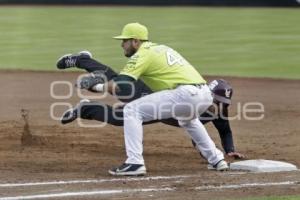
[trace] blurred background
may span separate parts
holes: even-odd
[[[82,5],[91,4],[95,4],[102,5],[100,4],[115,5],[197,5],[223,6],[298,6],[300,0],[241,0],[142,0],[144,1],[136,0],[0,0],[0,3],[5,4],[77,4]]]
[[[130,22],[140,22],[148,27],[151,41],[164,44],[176,49],[185,57],[204,75],[238,76],[247,77],[266,77],[296,79],[300,79],[300,30],[299,21],[300,17],[299,2],[295,0],[169,0],[162,1],[156,0],[64,0],[0,0],[0,69],[17,69],[51,71],[56,70],[55,65],[56,61],[61,55],[86,50],[91,51],[96,59],[118,70],[124,66],[126,59],[120,46],[120,42],[112,39],[112,37],[119,34],[123,26]]]
[[[121,161],[125,156],[122,127],[107,126],[103,129],[79,127],[75,122],[64,126],[49,116],[52,114],[59,119],[65,110],[77,104],[81,98],[74,86],[75,81],[83,70],[70,73],[70,70],[60,71],[56,68],[56,60],[64,54],[88,50],[93,53],[94,58],[118,71],[123,68],[127,60],[123,53],[120,42],[111,38],[120,34],[124,25],[131,22],[138,22],[148,26],[150,41],[171,46],[182,55],[209,81],[220,77],[226,79],[234,88],[233,102],[230,108],[230,116],[236,118],[230,122],[237,151],[247,155],[247,159],[258,159],[279,160],[293,163],[299,167],[300,133],[300,3],[296,0],[123,0],[0,0],[0,179],[0,184],[27,183],[56,180],[96,179],[108,176],[107,170]],[[299,173],[278,173],[268,175],[231,173],[227,176],[207,171],[207,164],[205,160],[199,160],[199,156],[182,130],[161,124],[145,127],[145,155],[150,171],[150,175],[197,175],[195,179],[171,182],[160,182],[166,186],[177,188],[175,193],[160,193],[154,194],[139,192],[111,198],[119,199],[193,199],[201,197],[208,199],[287,200],[299,200]],[[0,187],[0,199],[17,199],[9,196],[21,195],[18,199],[32,199],[46,194],[77,191],[93,191],[101,185],[89,184],[58,186],[10,187]],[[139,181],[134,184],[124,181],[114,184],[108,181],[108,185],[103,185],[105,189],[146,188],[152,188],[150,181],[144,184]],[[219,186],[231,184],[251,186],[253,180],[259,186],[226,190],[218,189],[218,192],[194,189],[196,184],[200,187]],[[206,127],[218,147],[222,146],[216,129],[211,124]],[[294,185],[273,185],[269,187],[261,187],[258,183],[287,183]],[[109,96],[100,102],[113,105],[117,100]],[[70,197],[65,199],[98,199],[94,196]],[[264,114],[264,120],[246,120],[246,116],[251,117],[260,116]],[[21,109],[29,110],[28,120],[21,117]],[[57,85],[51,88],[54,81],[65,81]],[[281,198],[282,195],[298,195],[294,197]],[[53,94],[66,97],[55,99]],[[91,125],[90,121],[84,121],[83,125]],[[263,111],[257,106],[256,102],[263,106]],[[95,94],[95,99],[102,95]],[[108,195],[101,199],[109,199]],[[87,91],[82,94],[90,95]]]

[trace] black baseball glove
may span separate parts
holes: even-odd
[[[77,82],[76,86],[81,89],[85,89],[90,91],[93,92],[97,92],[93,90],[93,88],[94,86],[100,83],[102,83],[102,84],[106,82],[106,80],[105,76],[102,71],[95,71],[83,77]]]

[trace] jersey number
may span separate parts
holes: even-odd
[[[175,64],[183,65],[183,59],[180,55],[176,54],[175,53],[171,51],[167,51],[166,53],[167,61],[168,65],[173,66]]]

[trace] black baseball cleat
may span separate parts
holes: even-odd
[[[67,110],[63,115],[61,119],[61,123],[63,124],[67,124],[72,122],[72,121],[76,120],[78,115],[78,111],[77,108],[72,108],[68,110]]]
[[[58,69],[66,69],[68,68],[77,67],[77,62],[78,58],[92,58],[92,54],[88,51],[82,51],[76,54],[68,54],[64,55],[58,59],[57,63],[56,65]]]
[[[146,169],[144,165],[138,164],[129,164],[125,163],[120,166],[112,169],[108,171],[109,173],[110,174],[116,176],[142,176],[146,174]]]
[[[82,99],[84,100],[81,100],[79,104],[78,104],[73,108],[70,109],[66,111],[65,112],[63,115],[61,119],[61,123],[63,124],[67,124],[72,122],[77,119],[78,115],[78,109],[80,109],[83,103],[87,102],[91,102],[87,99]]]

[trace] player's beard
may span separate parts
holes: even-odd
[[[130,46],[128,49],[124,50],[124,54],[126,57],[130,57],[135,54],[137,50],[131,45]]]

